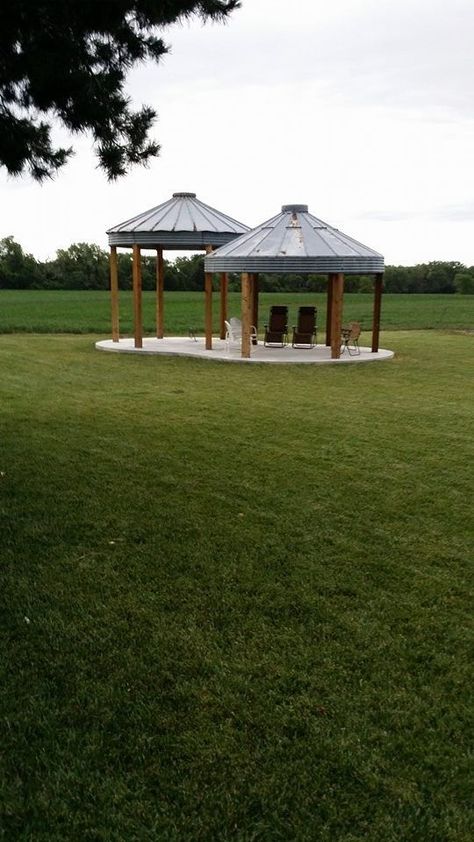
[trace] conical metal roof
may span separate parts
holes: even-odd
[[[245,272],[316,273],[327,274],[331,273],[362,274],[384,272],[384,259],[382,255],[357,241],[309,213],[307,205],[282,205],[282,212],[205,257],[205,268],[206,272]]]
[[[110,245],[129,246],[136,244],[146,247],[160,247],[168,249],[203,249],[206,245],[219,246],[226,243],[251,229],[242,223],[198,200],[195,193],[185,192],[177,192],[167,201],[130,219],[111,228],[107,232]]]

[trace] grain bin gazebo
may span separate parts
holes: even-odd
[[[382,287],[383,283],[384,259],[382,255],[341,232],[309,213],[307,204],[282,205],[282,212],[205,257],[206,278],[216,272],[240,272],[242,277],[242,331],[241,358],[250,358],[251,351],[250,330],[252,325],[258,326],[258,273],[294,273],[323,274],[328,276],[328,287],[326,325],[326,345],[331,347],[331,358],[339,360],[344,282],[344,274],[374,275],[374,300],[372,330],[372,352],[378,352]],[[212,338],[206,335],[206,348]]]
[[[141,249],[156,249],[157,258],[156,269],[156,335],[159,339],[164,337],[164,273],[163,250],[210,250],[228,243],[245,232],[249,232],[249,227],[198,200],[195,193],[177,191],[169,200],[126,221],[107,230],[110,249],[110,279],[112,314],[112,341],[117,344],[120,338],[119,317],[117,247],[133,248],[133,302],[134,324],[134,347],[139,350],[143,345],[141,262]],[[206,276],[206,301],[205,322],[206,336],[212,336],[212,276]],[[221,272],[221,336],[225,329],[227,290],[227,274]]]

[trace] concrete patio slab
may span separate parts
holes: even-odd
[[[346,351],[339,360],[331,360],[331,349],[324,345],[318,345],[311,349],[302,349],[292,348],[290,344],[283,348],[263,346],[263,342],[251,347],[251,359],[242,359],[240,355],[240,347],[234,346],[229,348],[224,340],[213,338],[213,350],[206,350],[204,337],[193,338],[180,336],[172,336],[161,339],[143,338],[143,348],[135,349],[133,338],[124,338],[116,342],[109,340],[96,341],[95,347],[99,350],[118,353],[156,355],[181,356],[236,363],[325,364],[354,364],[393,359],[394,351],[382,349],[374,353],[367,347],[360,347],[360,355],[350,356]]]

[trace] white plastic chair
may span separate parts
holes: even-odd
[[[230,352],[231,344],[240,347],[242,336],[242,325],[241,320],[235,317],[231,317],[229,321],[225,320],[226,334],[226,348],[227,352]],[[252,344],[257,345],[257,331],[255,326],[251,326],[251,340]]]

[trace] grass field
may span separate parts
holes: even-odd
[[[108,335],[110,331],[110,297],[108,292],[70,291],[24,291],[2,290],[0,294],[0,333],[24,331],[38,333],[94,333]],[[474,324],[474,296],[446,295],[384,295],[381,325],[386,329],[435,329],[472,328]],[[191,327],[203,333],[204,317],[204,298],[202,293],[165,293],[165,327],[168,334],[186,334]],[[318,322],[323,329],[325,324],[326,298],[324,294],[309,294],[287,293],[271,294],[261,293],[260,298],[260,320],[262,325],[267,318],[271,302],[286,304],[290,307],[290,324],[295,323],[297,308],[302,304],[316,304],[320,310]],[[365,330],[371,329],[373,298],[371,294],[349,294],[345,296],[344,320],[360,320]],[[123,334],[132,333],[132,304],[130,292],[121,292],[120,299],[121,330]],[[143,314],[145,330],[151,333],[155,330],[155,294],[147,291],[143,297]],[[240,293],[231,293],[229,297],[229,315],[240,315]],[[218,331],[219,294],[215,294],[214,327]]]
[[[302,840],[328,842],[466,842],[472,838],[472,668],[472,421],[473,335],[422,331],[384,332],[382,345],[396,350],[396,359],[386,364],[332,367],[234,366],[174,358],[126,357],[95,352],[93,336],[0,336],[2,600],[0,641],[2,781],[0,838],[7,840],[128,840]],[[29,327],[39,330],[52,316],[39,312]]]

